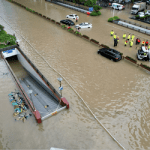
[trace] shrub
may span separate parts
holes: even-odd
[[[3,30],[4,28],[4,26],[0,25],[0,29]]]
[[[113,19],[114,20],[116,20],[120,18],[118,16],[114,16]]]
[[[69,28],[68,31],[75,31],[71,28]]]
[[[135,18],[138,19],[140,18],[139,15],[136,15]]]
[[[62,28],[65,28],[66,26],[67,25],[62,25]]]
[[[108,22],[113,22],[113,17],[112,17],[108,19]]]
[[[145,17],[140,17],[141,20],[144,20]]]
[[[93,12],[89,14],[92,16],[98,16],[97,12],[93,11]]]
[[[110,48],[106,45],[102,44],[100,46],[104,47],[109,49]]]
[[[100,6],[96,5],[93,6],[95,12],[97,12],[102,8]]]
[[[5,30],[1,30],[3,31],[0,31],[0,42],[2,42],[3,44],[3,42],[7,43],[9,41],[10,42],[9,47],[11,45],[15,45],[16,43],[15,44],[16,39],[15,36],[8,34],[7,33]],[[1,44],[0,47],[1,48],[7,47],[7,45]]]
[[[82,36],[89,39],[90,38],[86,35],[84,35]]]
[[[94,39],[89,40],[92,41],[98,44],[99,42]]]
[[[75,31],[75,34],[80,34],[81,36],[81,33],[77,31]]]
[[[150,70],[150,67],[141,63],[142,66]]]
[[[125,56],[135,62],[136,62],[138,61],[128,56]]]

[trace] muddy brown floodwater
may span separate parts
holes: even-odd
[[[92,110],[97,117],[118,141],[128,150],[135,149],[150,149],[149,136],[150,138],[150,104],[149,100],[150,94],[150,73],[124,60],[115,63],[97,54],[98,47],[69,33],[50,22],[40,17],[35,15],[16,5],[5,0],[0,0],[0,24],[4,25],[8,33],[12,34],[14,29],[17,31],[16,35],[20,42],[20,47],[25,53],[53,85],[58,90],[59,84],[56,78],[60,77],[42,58],[42,57],[68,81],[84,100]],[[121,149],[117,144],[98,123],[90,113],[82,101],[64,79],[62,83],[64,88],[63,95],[70,102],[70,110],[65,110],[54,116],[45,120],[42,124],[38,125],[32,117],[24,123],[20,122],[15,122],[12,116],[13,110],[7,95],[16,88],[10,74],[4,76],[2,72],[9,72],[1,59],[0,64],[0,93],[1,97],[0,104],[0,149],[48,149],[54,147],[68,149],[88,149],[92,150],[107,149]],[[57,21],[64,19],[67,14],[74,13],[78,14],[80,18],[78,23],[87,21],[93,24],[93,28],[81,30],[81,33],[89,36],[108,46],[113,47],[113,40],[110,36],[110,30],[114,30],[120,38],[119,44],[116,49],[124,54],[132,57],[136,59],[136,54],[137,50],[135,44],[131,49],[129,46],[125,47],[122,38],[123,32],[135,34],[135,38],[139,37],[143,40],[146,39],[150,40],[149,36],[114,24],[108,23],[107,18],[114,16],[118,16],[123,19],[129,20],[131,5],[126,5],[125,11],[119,11],[107,8],[101,10],[102,15],[98,17],[93,17],[41,0],[16,0],[16,1]],[[35,48],[34,50],[20,35],[21,33]],[[137,22],[140,24],[149,26],[147,23]],[[36,53],[35,49],[37,50],[41,57]],[[149,61],[143,63],[149,65]],[[134,22],[138,21],[130,20]]]

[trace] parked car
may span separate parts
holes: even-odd
[[[75,27],[78,28],[78,27],[83,28],[92,28],[92,24],[91,24],[87,22],[83,22],[81,23],[76,25]]]
[[[114,9],[120,10],[125,9],[125,6],[122,5],[117,3],[112,3],[112,6],[110,6]]]
[[[69,14],[71,15],[67,15],[66,18],[77,19],[75,18],[80,19],[78,18],[80,17],[75,14]]]
[[[104,48],[100,49],[99,49],[97,53],[107,58],[116,62],[121,60],[122,58],[122,57],[121,53],[116,50],[112,49]]]
[[[150,10],[147,10],[145,13],[145,15],[150,15]]]
[[[140,12],[138,13],[139,17],[144,17],[145,16],[144,12]]]
[[[65,20],[61,20],[60,23],[65,24],[69,26],[74,26],[76,24],[71,20],[67,19]]]

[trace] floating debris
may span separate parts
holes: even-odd
[[[20,120],[24,122],[31,116],[33,115],[29,113],[27,113],[28,109],[28,106],[23,98],[22,98],[20,93],[18,92],[10,92],[12,93],[8,94],[9,98],[9,100],[14,108],[14,111],[13,116],[16,117],[15,120],[16,121]]]

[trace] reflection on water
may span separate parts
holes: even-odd
[[[125,60],[115,63],[97,54],[98,47],[65,31],[46,20],[28,12],[17,6],[6,1],[0,0],[1,5],[2,3],[1,15],[13,28],[18,31],[31,43],[50,65],[63,75],[88,104],[95,114],[118,141],[127,149],[147,149],[150,147],[149,140],[149,95],[149,83],[150,77],[148,73],[140,68],[136,67]],[[17,130],[10,132],[14,134],[18,132],[24,135],[20,142],[14,142],[7,136],[6,127],[2,126],[3,133],[2,135],[6,141],[10,140],[8,147],[19,148],[17,147],[32,148],[47,148],[51,147],[87,149],[99,149],[100,146],[103,149],[119,149],[118,145],[114,142],[89,113],[89,112],[80,99],[71,89],[65,81],[63,81],[63,95],[66,97],[70,104],[70,109],[62,112],[44,121],[42,125],[35,125],[34,119],[25,123],[20,125],[20,122],[14,122],[12,126],[8,125],[7,128],[11,129],[17,125]],[[126,55],[136,58],[136,54],[137,50],[135,44],[132,48],[124,47],[124,42],[122,38],[123,33],[127,33],[135,34],[136,38],[141,36],[141,40],[150,38],[147,35],[113,24],[107,22],[107,19],[113,16],[118,16],[121,18],[129,20],[131,5],[128,5],[124,11],[119,11],[108,8],[101,10],[102,14],[100,17],[91,17],[81,13],[43,1],[31,1],[15,0],[30,8],[58,21],[65,19],[66,14],[75,13],[80,16],[79,22],[87,22],[92,23],[93,28],[89,30],[81,30],[81,33],[89,36],[108,46],[113,47],[113,40],[109,35],[112,28],[120,38],[119,44],[116,49]],[[59,85],[56,77],[61,77],[51,69],[48,66],[38,54],[17,34],[16,36],[21,40],[20,45],[25,53],[40,70],[53,85],[57,90]],[[6,86],[3,86],[6,92],[5,99],[8,103],[7,96],[8,92]],[[18,141],[21,135],[17,136],[14,135],[14,139]],[[23,142],[27,140],[29,145],[27,145]],[[2,142],[5,148],[6,146],[6,142]],[[148,65],[149,65],[149,62],[143,62]],[[10,115],[12,111],[11,109],[8,114]],[[13,121],[12,116],[10,118],[12,123]],[[3,119],[6,125],[6,119]],[[7,25],[8,32],[10,30]],[[133,22],[138,22],[136,21],[130,20]],[[140,22],[140,24],[145,24]]]

